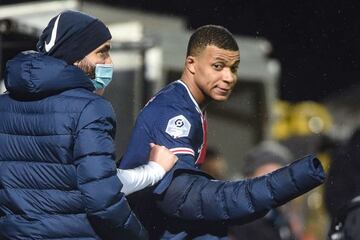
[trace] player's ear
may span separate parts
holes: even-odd
[[[185,66],[188,71],[193,74],[195,73],[195,58],[192,56],[187,56],[186,60],[185,61]]]

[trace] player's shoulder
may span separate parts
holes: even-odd
[[[152,102],[156,105],[166,105],[164,106],[176,104],[177,105],[187,105],[186,93],[186,89],[184,87],[180,82],[181,81],[176,81],[169,84],[162,89],[153,97],[153,101],[149,101]]]
[[[197,122],[199,119],[199,114],[196,108],[189,95],[188,91],[180,81],[176,81],[166,86],[153,97],[146,105],[141,112],[139,116],[144,119],[148,122],[158,122],[156,123],[164,122],[168,123],[168,122],[176,124],[192,125],[193,122]]]
[[[176,81],[166,86],[155,95],[149,101],[146,105],[143,110],[149,114],[160,113],[167,115],[167,113],[177,112],[179,113],[190,114],[197,111],[189,96],[189,94],[186,89],[180,81]]]

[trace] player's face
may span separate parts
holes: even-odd
[[[215,46],[210,45],[205,48],[201,53],[194,58],[194,79],[197,86],[205,96],[205,98],[217,101],[223,101],[227,100],[231,93],[237,81],[237,70],[239,65],[240,59],[240,55],[239,51],[224,50]]]

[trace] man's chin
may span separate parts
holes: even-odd
[[[230,95],[215,95],[217,96],[213,96],[212,99],[217,102],[223,102],[228,100],[229,96]]]

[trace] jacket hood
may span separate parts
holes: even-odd
[[[23,52],[19,54],[14,58],[8,61],[6,65],[5,76],[5,85],[9,93],[17,96],[30,97],[44,97],[56,94],[69,89],[78,88],[85,88],[93,92],[94,88],[88,76],[80,69],[72,65],[68,65],[65,61],[33,51],[26,52]]]

